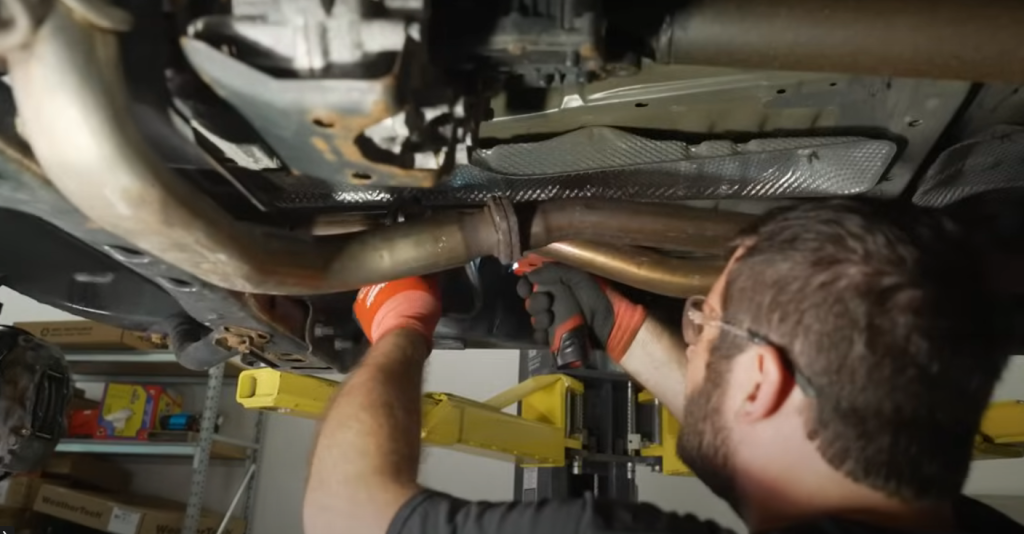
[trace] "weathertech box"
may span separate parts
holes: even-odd
[[[111,534],[180,534],[184,518],[185,505],[174,501],[152,497],[125,495],[111,495],[81,491],[44,484],[41,488],[33,507],[35,511]],[[204,510],[198,528],[199,532],[216,532],[223,517]],[[224,534],[244,534],[245,521],[239,518],[232,518],[225,527]]]
[[[79,350],[159,350],[167,348],[163,345],[152,341],[145,335],[90,321],[79,320],[77,321],[56,321],[15,323],[15,327],[20,328],[41,339],[56,345],[64,349]]]
[[[148,439],[149,433],[158,429],[158,423],[161,416],[179,413],[183,407],[181,397],[161,386],[136,384],[108,383],[105,388],[95,437],[99,439],[121,439],[144,440]]]

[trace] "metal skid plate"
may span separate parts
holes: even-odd
[[[241,113],[289,166],[299,172],[334,182],[411,187],[429,187],[435,183],[438,173],[434,170],[406,169],[369,161],[356,144],[356,139],[369,127],[391,117],[400,111],[394,101],[396,78],[394,72],[377,79],[317,79],[277,78],[264,73],[197,39],[182,38],[182,48],[192,65],[207,84]]]

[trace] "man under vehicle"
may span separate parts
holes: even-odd
[[[968,239],[944,218],[906,206],[849,201],[827,201],[774,211],[742,234],[726,269],[705,298],[689,299],[684,315],[685,346],[673,329],[647,317],[645,311],[585,273],[560,265],[547,265],[528,274],[521,288],[529,312],[553,345],[572,318],[581,314],[609,355],[674,413],[682,425],[678,453],[694,473],[738,512],[752,532],[1024,532],[1024,528],[987,507],[959,495],[968,470],[975,430],[1006,360],[997,336],[997,307]],[[664,513],[650,505],[580,500],[519,503],[474,503],[418,487],[421,374],[440,312],[436,289],[426,278],[411,278],[362,290],[354,311],[373,345],[358,369],[346,381],[325,418],[314,453],[304,506],[306,533],[378,533],[717,532],[725,529],[695,516]]]

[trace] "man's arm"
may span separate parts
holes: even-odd
[[[421,385],[424,362],[430,351],[429,341],[420,333],[409,329],[399,329],[386,335],[371,347],[360,366],[342,386],[324,420],[314,451],[304,506],[304,523],[307,534],[335,534],[347,531],[366,533],[384,533],[400,507],[420,489],[416,482],[420,452]]]
[[[408,279],[370,287],[361,291],[355,307],[356,316],[373,345],[358,368],[341,387],[324,420],[314,452],[304,506],[305,531],[310,534],[332,534],[350,532],[373,534],[418,534],[441,532],[453,534],[538,534],[574,532],[685,532],[689,534],[720,534],[720,526],[686,515],[666,514],[649,505],[630,503],[596,503],[592,498],[528,503],[484,503],[467,501],[420,488],[416,482],[420,449],[421,385],[424,362],[430,350],[430,338],[440,313],[436,290],[424,279]],[[666,371],[670,366],[658,366],[645,355],[630,356],[628,352],[620,359],[653,384],[661,384],[667,399],[672,387],[683,385],[640,368],[649,365]],[[652,322],[635,318],[637,343],[660,347],[662,335],[669,333]]]
[[[635,503],[596,502],[593,498],[517,503],[473,502],[422,489],[416,483],[420,443],[420,385],[424,362],[430,348],[428,339],[416,330],[400,329],[383,336],[375,343],[358,369],[342,387],[327,414],[314,453],[304,508],[305,533],[310,534],[334,534],[348,532],[372,534],[490,534],[641,533],[734,534],[712,522],[702,521],[693,516],[664,513],[653,506]]]
[[[431,350],[431,337],[440,315],[440,305],[436,287],[427,279],[411,278],[363,288],[354,307],[356,317],[373,344],[358,367],[341,386],[323,421],[314,451],[304,504],[305,531],[310,534],[335,534],[345,532],[383,534],[402,505],[421,489],[416,483],[420,453],[421,392],[424,363]]]
[[[670,411],[677,420],[681,420],[685,398],[686,359],[685,355],[686,347],[680,335],[653,318],[648,317],[638,331],[633,342],[619,363],[631,377],[641,384]]]

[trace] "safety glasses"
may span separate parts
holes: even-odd
[[[807,377],[789,357],[786,351],[763,336],[752,331],[708,316],[703,310],[706,300],[704,295],[688,298],[685,304],[682,322],[683,337],[687,345],[694,345],[698,344],[706,327],[715,327],[724,332],[739,336],[754,344],[768,346],[775,348],[788,372],[793,376],[796,384],[806,396],[812,398],[816,396],[815,389]]]

